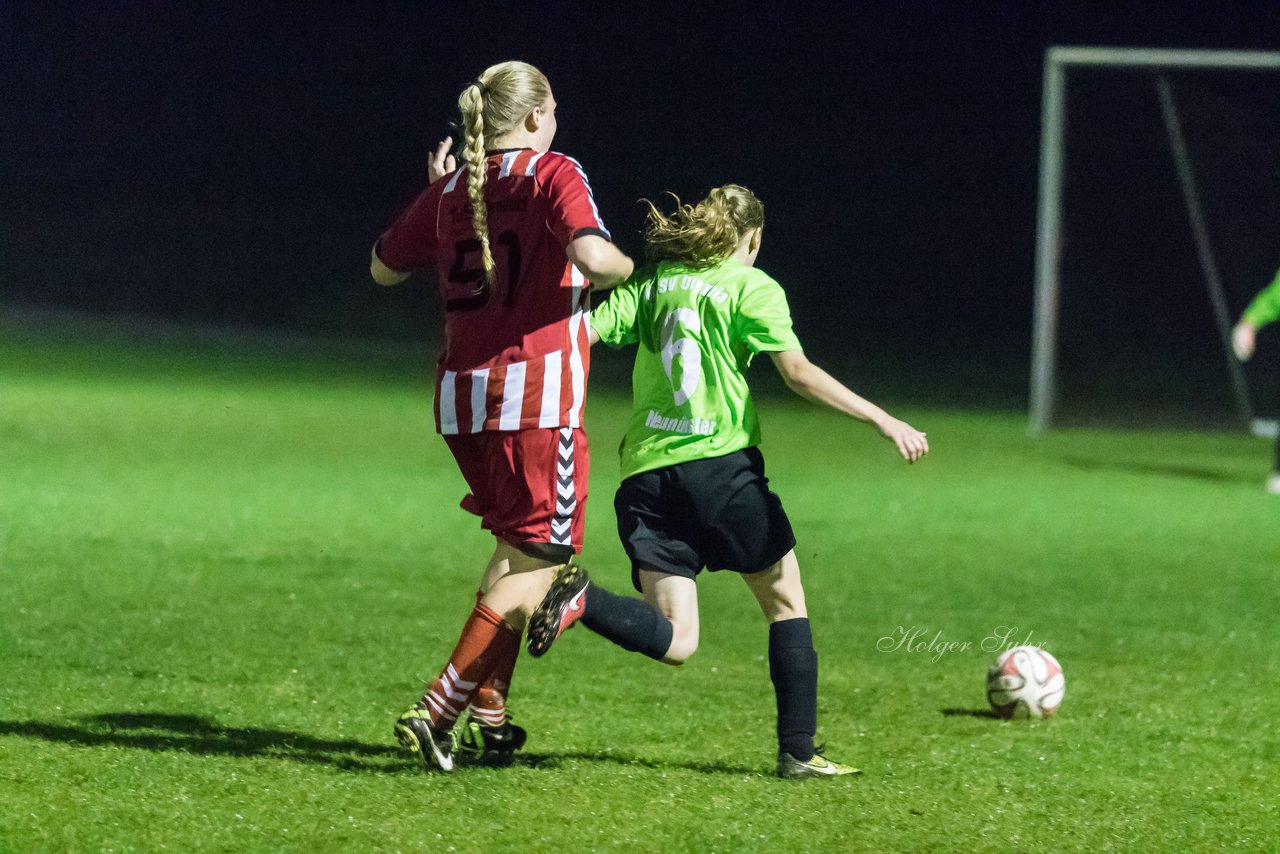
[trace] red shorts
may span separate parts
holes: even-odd
[[[584,513],[588,485],[589,459],[586,433],[581,428],[564,428],[488,431],[472,434],[443,436],[472,492],[461,501],[463,509],[482,517],[482,527],[512,545],[537,556],[582,552]],[[552,548],[537,549],[541,544]]]

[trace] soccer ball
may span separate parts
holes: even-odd
[[[1007,719],[1046,718],[1054,714],[1062,702],[1065,691],[1065,678],[1060,664],[1050,653],[1036,646],[1017,646],[1003,652],[987,674],[987,698],[998,716]]]

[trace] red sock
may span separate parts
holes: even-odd
[[[494,645],[499,648],[495,656],[497,663],[493,672],[480,686],[472,702],[472,715],[483,724],[490,727],[500,727],[507,722],[506,702],[514,669],[521,647],[521,636],[513,630],[508,630],[500,635]]]
[[[493,673],[480,685],[472,702],[472,715],[486,726],[501,727],[507,720],[506,702],[514,668],[520,649],[520,634],[513,631],[509,633],[501,633],[498,638],[501,648],[496,657],[497,664]],[[476,590],[476,604],[482,602],[484,590]]]
[[[432,726],[443,729],[450,728],[471,702],[480,684],[492,676],[503,659],[503,653],[512,643],[519,644],[519,635],[507,625],[499,614],[484,604],[478,603],[466,621],[457,644],[443,672],[429,685],[418,706],[429,710]]]

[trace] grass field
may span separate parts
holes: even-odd
[[[864,768],[861,779],[794,784],[773,779],[773,711],[764,626],[743,583],[721,574],[702,580],[703,647],[685,668],[664,668],[576,629],[543,660],[520,662],[512,703],[531,740],[514,768],[427,776],[392,746],[391,723],[447,658],[491,543],[458,505],[463,483],[431,425],[426,360],[363,348],[211,333],[117,331],[103,324],[0,322],[0,851],[57,850],[1009,850],[1275,850],[1280,844],[1280,634],[1280,503],[1260,489],[1271,451],[1265,442],[1228,434],[1073,431],[1027,440],[1021,413],[902,406],[900,414],[929,432],[934,455],[908,468],[869,430],[784,397],[762,401],[769,472],[796,525],[821,665],[820,732],[833,756]],[[1057,719],[1005,724],[986,716],[982,677],[993,654],[980,647],[1004,627],[1055,652],[1067,672],[1067,698]],[[588,407],[595,452],[586,562],[599,582],[623,591],[628,577],[610,509],[625,394],[597,386]],[[918,631],[914,652],[880,640]],[[970,648],[920,649],[932,638]]]

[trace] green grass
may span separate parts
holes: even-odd
[[[1240,435],[1074,431],[1027,440],[1022,414],[901,406],[901,414],[929,431],[934,456],[908,468],[869,430],[785,398],[762,401],[769,470],[796,526],[821,665],[820,730],[833,756],[862,766],[862,779],[793,784],[771,778],[773,709],[763,624],[743,583],[724,574],[702,579],[703,647],[685,668],[665,668],[575,630],[545,660],[520,662],[512,702],[531,740],[514,768],[426,776],[392,746],[390,723],[448,656],[491,544],[457,504],[464,487],[442,442],[431,433],[427,359],[362,348],[209,333],[154,334],[96,324],[0,322],[0,850],[80,850],[740,850],[1275,849],[1280,838],[1280,744],[1274,714],[1280,680],[1279,502],[1262,494],[1270,447]],[[1047,646],[1063,661],[1068,687],[1061,715],[1044,723],[1002,723],[983,716],[984,640],[1004,625]],[[597,580],[622,592],[629,582],[610,511],[624,394],[597,386],[588,407],[595,453],[586,560]],[[878,640],[913,628],[973,647],[944,654],[877,650]]]

